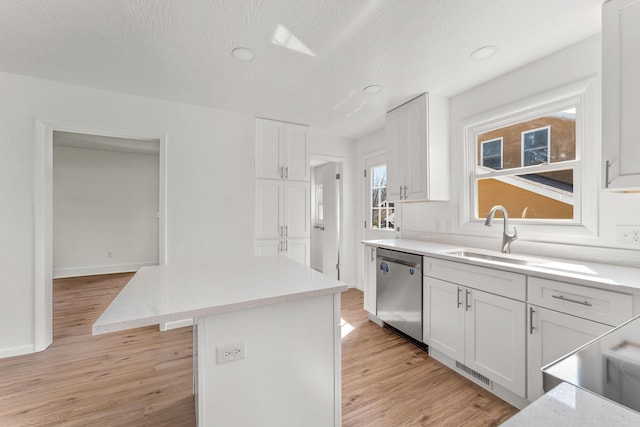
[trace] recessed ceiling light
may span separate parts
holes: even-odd
[[[232,56],[237,59],[243,61],[252,61],[254,58],[254,54],[250,49],[242,47],[236,47],[238,48],[234,48],[231,52]]]
[[[470,54],[470,58],[477,60],[483,60],[488,58],[492,56],[497,52],[498,48],[495,46],[484,46],[477,49]]]
[[[363,92],[369,94],[376,94],[380,92],[381,90],[381,86],[379,85],[370,85],[363,88]]]

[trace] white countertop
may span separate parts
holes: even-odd
[[[99,334],[236,310],[346,291],[347,285],[284,257],[262,257],[258,258],[224,259],[198,264],[174,264],[141,268],[93,325],[93,334]]]
[[[512,256],[539,261],[534,265],[520,265],[488,260],[478,260],[447,254],[449,252],[463,250],[469,250],[484,253],[498,252],[482,249],[468,248],[463,246],[429,242],[425,241],[404,239],[387,239],[362,241],[367,245],[414,253],[437,258],[521,273],[554,280],[559,280],[589,286],[603,288],[620,292],[630,293],[635,289],[640,290],[640,268],[636,268],[597,263],[555,258],[544,259],[544,257],[513,253]],[[630,289],[623,289],[619,287],[625,287]]]
[[[640,414],[601,397],[567,383],[562,383],[547,393],[501,425],[505,427],[527,427],[552,426],[575,427],[624,426],[640,426]]]

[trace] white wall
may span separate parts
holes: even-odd
[[[158,264],[158,219],[156,215],[159,204],[159,154],[153,154],[56,146],[54,134],[53,166],[53,277],[67,277],[129,271],[135,271],[141,266]]]
[[[160,100],[126,95],[4,73],[0,73],[0,193],[3,199],[0,205],[0,264],[3,276],[0,289],[0,357],[33,351],[34,335],[34,122],[35,118],[73,124],[146,132],[161,132],[167,135],[166,175],[167,185],[167,262],[207,260],[211,258],[253,254],[254,186],[254,118],[250,116]]]

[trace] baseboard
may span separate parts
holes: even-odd
[[[0,359],[34,353],[35,351],[33,345],[24,345],[20,346],[5,348],[0,348]]]
[[[158,265],[158,262],[145,262],[143,263],[136,263],[122,264],[106,265],[79,267],[53,269],[53,279],[63,278],[107,274],[130,272],[135,272],[142,267]]]
[[[160,331],[166,331],[183,327],[192,326],[193,324],[193,319],[189,318],[191,319],[186,319],[175,321],[161,323],[159,326]]]

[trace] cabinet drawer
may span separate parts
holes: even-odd
[[[631,295],[611,291],[533,277],[529,277],[528,288],[528,303],[533,304],[609,325],[616,326],[630,319],[633,315],[633,299]]]
[[[424,257],[423,267],[424,275],[446,281],[476,289],[523,301],[526,299],[526,276],[520,274],[498,270],[491,268],[482,267],[456,262]]]

